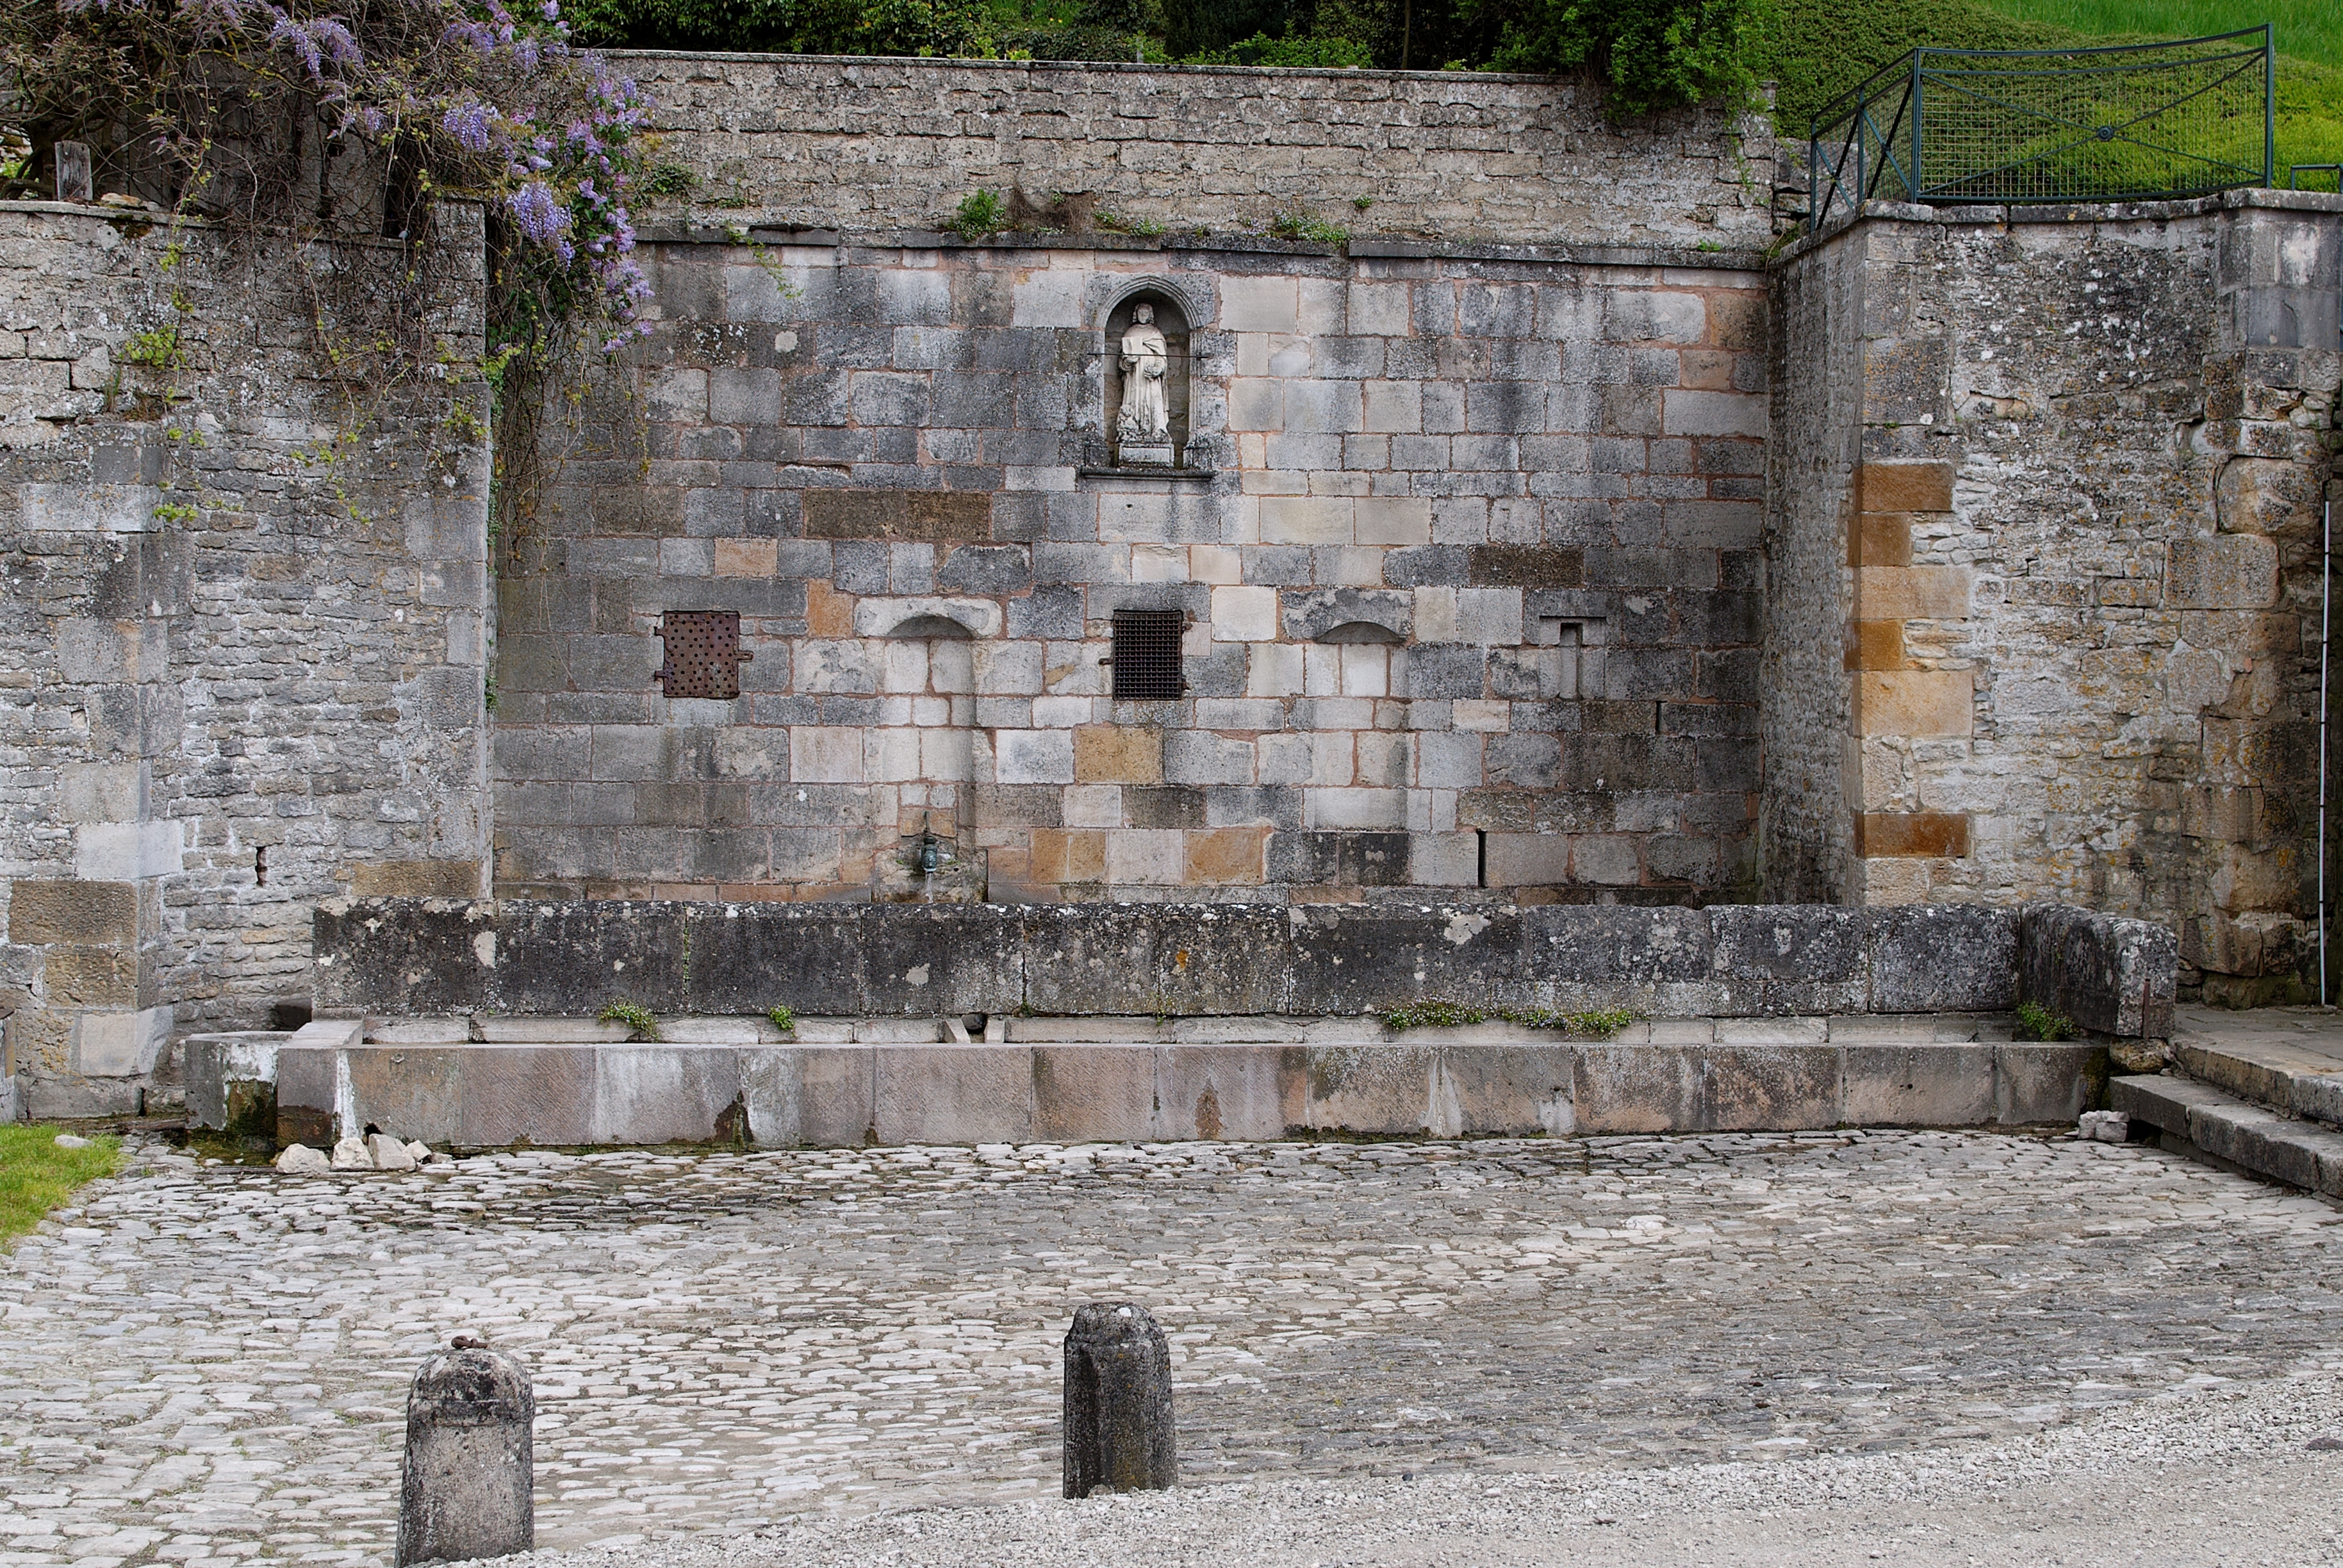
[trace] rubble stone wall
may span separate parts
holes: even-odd
[[[1778,357],[1770,645],[1767,870],[1778,896],[1826,896],[1851,902],[2057,900],[2177,926],[2191,982],[2236,1000],[2287,994],[2301,964],[2314,877],[2321,503],[2332,486],[2343,283],[2343,200],[2290,193],[2241,192],[2218,200],[2077,211],[1879,207],[1803,246],[1777,273],[1775,303],[1795,345]],[[1821,656],[1837,629],[1845,674]],[[1838,778],[1828,776],[1825,740],[1838,742]]]
[[[278,1000],[308,1002],[311,917],[317,900],[348,891],[473,894],[483,883],[488,813],[484,724],[486,450],[440,394],[372,410],[366,389],[321,377],[311,321],[339,321],[324,256],[227,241],[202,225],[168,226],[150,212],[0,203],[0,992],[11,1081],[34,1115],[135,1111],[166,1060],[171,1032],[206,1020],[256,1021]],[[444,214],[421,324],[461,365],[483,351],[479,214],[455,207]],[[363,245],[337,263],[362,279],[384,254]],[[485,407],[477,384],[456,390],[476,420]]]
[[[1773,135],[1765,120],[1695,110],[1612,122],[1588,83],[1488,74],[1259,69],[1090,64],[628,54],[616,57],[653,95],[666,153],[699,176],[694,204],[709,224],[877,231],[941,229],[973,191],[1023,189],[1035,203],[1081,192],[1114,217],[1171,234],[1264,232],[1279,214],[1307,214],[1362,234],[1487,240],[1764,247],[1772,239]]]

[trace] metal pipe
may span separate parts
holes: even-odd
[[[2328,686],[2331,610],[2332,558],[2332,500],[2328,498],[2324,507],[2322,530],[2322,596],[2318,744],[2319,775],[2318,792],[2318,853],[2317,903],[2319,989],[2322,1008],[2328,1005],[2326,879],[2328,853],[2327,818],[2328,777]]]

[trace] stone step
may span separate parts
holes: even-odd
[[[2239,1098],[2207,1082],[2168,1075],[2117,1077],[2110,1084],[2111,1109],[2157,1130],[2161,1146],[2227,1167],[2330,1196],[2343,1198],[2343,1133],[2319,1122],[2299,1120]]]
[[[1689,1043],[1415,1041],[821,1043],[368,1043],[354,1020],[334,1043],[287,1041],[274,1053],[278,1140],[318,1145],[369,1126],[441,1148],[732,1142],[779,1147],[1385,1137],[1400,1138],[1815,1130],[1845,1125],[1966,1126],[2067,1123],[2098,1101],[2107,1068],[2104,1046],[1979,1040],[1944,1042],[1890,1029],[1884,1039]]]
[[[2217,1035],[2177,1030],[2169,1044],[2173,1062],[2190,1077],[2277,1111],[2332,1125],[2343,1125],[2343,1076],[2330,1053],[2306,1050],[2281,1038],[2268,1040],[2240,1032]]]

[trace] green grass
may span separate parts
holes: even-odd
[[[95,1137],[86,1148],[65,1149],[54,1142],[60,1130],[51,1125],[0,1125],[0,1242],[30,1231],[44,1216],[67,1201],[79,1186],[115,1171],[120,1157],[119,1144],[114,1137]]]
[[[2212,35],[2271,23],[2279,52],[2324,65],[2343,67],[2343,8],[2330,0],[1988,0],[1994,9],[2014,17],[2047,24],[2085,35],[2132,34],[2179,37]]]
[[[2289,164],[2343,162],[2343,6],[2333,0],[2273,0],[2246,11],[2217,0],[1784,0],[1767,75],[1776,82],[1776,122],[1785,136],[1803,137],[1815,111],[1916,46],[2017,49],[2140,42],[2228,31],[2268,18],[2276,25],[2278,47],[2276,184],[2284,186]]]

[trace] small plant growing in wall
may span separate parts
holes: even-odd
[[[182,367],[186,360],[179,326],[176,323],[166,323],[157,327],[130,335],[115,357],[125,363],[169,371]]]
[[[657,1019],[649,1009],[631,1001],[615,1000],[607,1005],[598,1015],[598,1021],[624,1023],[632,1030],[632,1038],[655,1042],[661,1040],[662,1037]]]
[[[949,226],[967,240],[974,241],[1003,230],[1008,225],[1007,208],[999,194],[993,190],[980,188],[968,196],[960,202]]]
[[[2073,1039],[2076,1033],[2076,1026],[2070,1018],[2050,1010],[2031,1000],[2019,1003],[2015,1013],[2015,1035],[2020,1040],[2053,1042]]]
[[[1347,242],[1350,234],[1346,228],[1324,219],[1305,208],[1297,207],[1280,212],[1270,221],[1269,231],[1272,237],[1330,246],[1340,246]]]
[[[784,1033],[793,1032],[796,1021],[792,1009],[785,1005],[777,1005],[768,1010],[767,1017],[778,1031]]]

